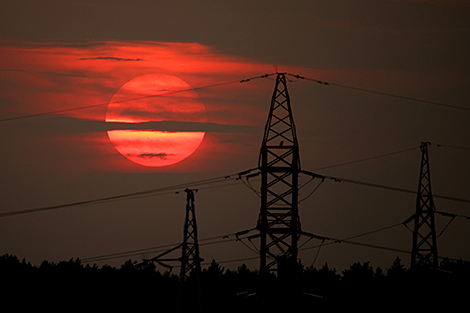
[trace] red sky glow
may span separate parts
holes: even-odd
[[[204,100],[193,88],[246,78],[265,72],[270,66],[245,59],[218,54],[209,47],[196,43],[131,42],[101,41],[97,42],[63,43],[45,42],[3,42],[0,48],[0,55],[6,61],[0,79],[9,86],[3,93],[3,99],[9,99],[4,109],[12,116],[35,114],[58,111],[59,115],[73,119],[80,133],[96,133],[96,137],[101,137],[95,132],[107,131],[112,146],[129,160],[144,166],[161,167],[178,163],[192,154],[202,142],[206,133],[203,129],[206,122],[223,125],[255,125],[247,117],[266,115],[257,113],[257,108],[245,103],[241,107],[225,99],[232,97],[230,86],[224,89],[214,90],[215,95],[202,91]],[[180,129],[177,124],[172,129],[156,128],[140,130],[129,130],[126,124],[138,125],[147,122],[186,123],[182,126],[196,125],[193,133]],[[223,151],[230,150],[228,144],[220,143],[212,149]],[[103,158],[108,158],[109,148],[93,149],[102,152]],[[253,95],[259,93],[253,86],[246,85]],[[30,86],[27,92],[19,92],[26,85]],[[117,162],[115,170],[124,170]],[[86,109],[73,110],[87,105]]]
[[[331,238],[354,238],[359,234],[370,234],[359,242],[408,251],[412,246],[410,231],[404,227],[372,232],[399,223],[415,213],[420,161],[420,143],[429,141],[433,194],[468,199],[470,128],[469,118],[470,78],[470,9],[469,0],[259,1],[106,1],[20,0],[3,2],[0,11],[0,138],[2,213],[28,210],[32,213],[0,218],[0,253],[13,254],[39,265],[43,260],[56,261],[112,254],[181,242],[186,188],[197,189],[197,215],[200,238],[211,238],[255,227],[259,217],[261,176],[243,180],[236,174],[250,169],[256,174],[261,144],[278,73],[292,73],[286,77],[299,145],[301,169],[339,179],[320,181],[304,174],[299,175],[299,208],[302,230]],[[318,249],[319,240],[311,239],[298,253],[303,265],[319,267],[326,263],[339,271],[360,260],[385,271],[398,256],[408,263],[411,257],[382,249],[338,244]],[[468,220],[456,218],[449,226],[445,216],[438,216],[439,253],[443,257],[470,259]],[[224,268],[236,269],[246,257],[249,269],[257,269],[259,262],[254,253],[239,241],[201,246],[201,257],[209,261],[239,261],[223,263]],[[164,192],[45,211],[35,209],[160,189]],[[469,216],[468,203],[436,199],[436,209]],[[393,188],[408,190],[412,193],[395,193]],[[120,266],[125,259],[114,259],[112,264]],[[135,255],[132,259],[140,262],[144,255]],[[221,177],[222,182],[212,183],[213,177]],[[373,188],[369,183],[391,188]]]

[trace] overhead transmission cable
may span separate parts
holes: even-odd
[[[470,147],[458,146],[453,145],[439,144],[433,144],[437,146],[437,147],[441,147],[450,148],[464,150],[470,150]],[[430,143],[428,144],[432,144],[434,143]]]
[[[384,185],[371,183],[355,180],[324,175],[316,175],[316,176],[324,179],[327,178],[333,180],[337,182],[344,182],[366,186],[391,190],[394,191],[406,193],[416,194],[415,190],[393,187]],[[336,164],[322,167],[313,170],[316,171],[347,165],[363,162],[386,157],[398,154],[409,152],[414,150],[419,149],[419,146],[409,148],[388,153],[361,159]],[[438,198],[466,203],[470,203],[469,199],[460,198],[433,194],[433,197]],[[248,182],[248,178],[257,176],[261,173],[257,173],[246,176],[247,183],[243,179],[242,181],[249,189],[253,191],[259,196],[259,192],[254,189]],[[470,150],[470,148],[468,147],[445,145],[446,144],[435,144],[439,147],[446,147],[460,149]],[[323,180],[322,180],[307,197],[299,201],[301,202],[312,195],[318,188],[322,184]],[[315,176],[312,176],[312,179],[305,183],[301,188],[306,186],[308,184],[313,180]],[[306,171],[302,172],[309,174],[311,172]]]
[[[417,98],[382,92],[363,88],[356,87],[340,84],[329,82],[319,80],[302,76],[289,73],[285,74],[299,79],[311,81],[318,83],[322,85],[339,87],[364,92],[376,94],[384,96],[392,97],[411,101],[424,103],[456,109],[470,111],[470,108],[453,105],[434,101],[430,101]]]
[[[232,180],[238,177],[237,174],[233,174],[193,182],[158,188],[135,192],[100,198],[69,203],[57,205],[41,207],[34,208],[14,211],[4,212],[0,213],[0,218],[5,217],[24,214],[37,212],[54,210],[58,209],[92,204],[116,200],[121,200],[130,198],[134,198],[143,196],[159,194],[166,193],[188,187],[195,187],[203,185],[225,182],[225,181]]]
[[[234,179],[238,176],[237,179],[241,179],[241,174],[245,175],[256,169],[251,169],[246,171],[235,174],[227,175],[204,180],[187,183],[166,187],[125,194],[89,200],[57,205],[13,211],[0,213],[0,218],[5,217],[24,214],[58,209],[83,205],[93,204],[103,202],[120,200],[140,197],[166,193],[189,186],[197,186],[223,182]],[[416,194],[415,190],[401,188],[384,185],[337,177],[325,175],[315,175],[320,178],[325,178],[339,182],[345,182],[365,186],[384,189],[403,193]],[[410,148],[402,150],[363,159],[323,167],[315,170],[329,168],[366,161],[396,154],[410,151],[417,148]],[[466,203],[470,203],[470,199],[459,198],[435,194],[433,194],[433,198],[437,198]],[[246,186],[258,195],[258,192],[250,185]],[[246,175],[247,178],[256,176],[260,173]],[[309,196],[319,188],[320,183],[314,190]],[[437,145],[439,146],[446,147],[446,145]],[[302,171],[305,173],[310,173],[307,171]],[[241,181],[246,185],[245,181]]]
[[[341,178],[330,176],[323,175],[326,178],[331,179],[338,182],[344,182],[366,186],[391,190],[394,191],[406,193],[416,194],[416,191],[407,189],[388,186],[384,185],[365,182],[344,178]],[[314,169],[314,171],[346,165],[367,161],[380,158],[407,152],[412,151],[419,148],[419,146],[415,147],[397,151],[384,154],[362,159],[342,163],[329,166],[322,167]],[[470,199],[459,198],[434,194],[433,195],[434,198],[438,198],[466,203],[470,203]],[[457,146],[441,144],[434,144],[438,147],[443,147],[459,149],[470,150],[470,148],[468,147]]]
[[[414,147],[402,150],[392,152],[380,155],[370,157],[341,163],[333,165],[316,168],[315,171],[336,167],[353,164],[376,159],[390,156],[415,150],[419,149],[419,146],[415,146],[417,147]]]
[[[197,87],[193,87],[184,89],[174,90],[168,91],[160,94],[154,95],[149,95],[133,98],[125,99],[117,101],[113,101],[112,103],[121,103],[149,98],[160,97],[178,93],[186,92],[195,90],[199,90],[217,87],[238,83],[242,83],[249,82],[256,79],[268,77],[275,74],[271,73],[245,79],[229,81],[207,85]],[[0,119],[0,122],[4,122],[17,120],[48,115],[59,114],[73,111],[105,106],[109,104],[109,102],[101,103],[90,105],[71,108],[38,113],[11,117]]]
[[[374,230],[366,232],[356,235],[348,237],[342,239],[338,238],[326,237],[330,241],[325,243],[323,242],[319,245],[312,246],[303,248],[298,250],[305,250],[323,247],[323,246],[341,243],[345,243],[357,245],[367,246],[367,247],[380,249],[398,252],[405,253],[410,253],[409,251],[393,248],[376,245],[369,244],[352,241],[354,239],[368,235],[374,234],[380,232],[391,229],[397,227],[401,225],[406,225],[407,222],[409,222],[409,218],[407,220],[391,225]]]
[[[394,228],[400,225],[404,224],[410,220],[409,218],[408,220],[378,229],[341,239],[329,237],[321,237],[323,242],[319,245],[302,248],[298,250],[307,250],[317,248],[323,246],[341,243],[345,243],[359,245],[386,250],[407,253],[409,253],[409,251],[369,244],[356,242],[351,240],[364,236],[373,234]],[[174,246],[178,244],[169,244],[169,245],[133,250],[123,252],[91,257],[81,259],[81,261],[86,263],[120,258],[141,255],[145,253],[163,251],[169,247]],[[248,236],[242,237],[237,234],[245,234],[256,229],[251,229],[241,232],[223,235],[215,236],[198,240],[201,242],[200,246],[231,242],[236,241],[242,241],[242,239],[248,239],[253,236]],[[226,263],[238,261],[252,260],[258,258],[258,256],[253,257],[249,257],[241,259],[221,261],[217,263]],[[253,250],[250,246],[250,250],[259,255],[259,251]],[[211,240],[223,238],[222,240],[214,241]],[[330,240],[330,242],[325,242],[326,240]],[[234,236],[236,238],[228,238]],[[307,242],[311,240],[311,236]]]
[[[152,253],[157,252],[164,251],[171,247],[178,245],[177,243],[171,244],[147,248],[131,250],[123,252],[114,253],[103,255],[84,258],[80,260],[86,263],[106,260],[127,257],[139,255],[146,253]],[[236,236],[235,237],[236,233],[232,233],[230,234],[220,235],[207,238],[197,240],[200,242],[199,246],[203,246],[215,244],[231,242],[236,241],[241,241],[241,239],[246,239],[243,237]],[[212,241],[216,239],[221,239],[223,240]],[[250,246],[250,250],[252,250]]]
[[[370,231],[344,238],[340,238],[317,236],[317,239],[322,239],[322,241],[319,245],[311,246],[303,248],[304,245],[315,237],[311,237],[299,247],[299,250],[308,250],[317,248],[319,249],[324,246],[343,243],[390,251],[408,254],[411,252],[410,251],[394,248],[354,241],[352,240],[358,238],[388,230],[403,225],[406,227],[409,222],[413,220],[414,216],[411,217],[401,222]],[[170,244],[161,246],[127,251],[123,252],[85,258],[80,260],[85,263],[107,260],[134,256],[146,253],[152,253],[166,250],[169,247],[175,246],[177,244]],[[242,235],[256,229],[255,228],[244,231],[235,233],[215,236],[198,240],[201,242],[200,246],[232,242],[234,241],[243,243],[246,246],[253,252],[260,254],[257,250],[247,246],[242,240],[247,238],[251,242],[250,238],[254,236],[246,236],[242,237]],[[258,256],[232,260],[221,261],[217,263],[226,263],[251,260],[258,258]],[[462,217],[470,219],[470,216],[465,216],[447,212],[435,212],[445,216]],[[317,251],[314,262],[318,257],[319,251]],[[221,239],[223,240],[212,241],[216,239]]]
[[[345,88],[392,97],[418,102],[442,106],[457,109],[470,111],[470,108],[447,104],[439,102],[431,101],[415,98],[393,94],[366,89],[334,83],[319,80],[298,75],[289,73],[285,74],[296,78],[316,82],[323,85],[340,87]],[[267,77],[277,74],[275,73],[271,73],[240,80],[236,80],[201,86],[178,90],[170,91],[157,95],[151,95],[117,101],[112,103],[119,103],[138,100],[148,98],[157,97],[195,90],[199,90],[216,87],[232,84],[248,82],[260,78],[269,78]],[[18,120],[28,118],[69,112],[79,110],[109,105],[109,101],[105,103],[102,103],[65,109],[51,111],[25,115],[11,117],[0,119],[0,122],[4,122]]]
[[[337,182],[344,182],[361,185],[371,187],[384,189],[394,191],[405,193],[416,194],[416,190],[407,189],[395,187],[384,185],[366,182],[355,180],[324,175],[324,177],[333,180]],[[447,196],[435,194],[433,192],[433,197],[436,198],[444,199],[449,200],[466,203],[470,203],[469,199],[460,198]]]

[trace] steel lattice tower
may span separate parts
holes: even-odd
[[[261,208],[257,228],[260,232],[260,271],[265,273],[271,271],[278,271],[283,268],[287,269],[297,263],[298,248],[297,243],[301,231],[298,210],[298,177],[300,169],[299,147],[284,73],[278,73],[268,118],[266,125],[260,153],[259,166],[261,173]]]
[[[182,288],[185,281],[187,281],[192,270],[195,270],[196,287],[198,307],[199,312],[202,312],[201,285],[200,287],[201,260],[202,262],[203,260],[199,255],[199,248],[197,227],[194,200],[194,190],[186,189],[187,196],[186,207],[186,212],[184,226],[184,235],[182,244],[179,245],[149,260],[145,260],[146,262],[153,261],[158,263],[164,266],[169,267],[168,265],[161,263],[167,261],[181,261],[181,266],[179,278],[179,284],[177,302],[177,312],[181,312],[182,296]],[[162,257],[173,251],[178,250],[176,249],[182,248],[182,257],[175,259],[163,259]]]
[[[186,189],[185,191],[187,194],[186,214],[184,228],[184,236],[182,246],[181,268],[180,272],[179,297],[181,297],[181,288],[183,283],[188,277],[191,270],[195,269],[197,289],[197,296],[200,313],[201,311],[201,297],[200,278],[201,268],[200,264],[202,260],[199,255],[199,249],[197,231],[197,227],[195,210],[194,199],[194,194],[193,190]],[[180,304],[180,298],[178,302]]]
[[[420,147],[422,154],[417,198],[416,203],[416,212],[414,218],[415,222],[413,234],[413,241],[411,267],[417,267],[421,266],[430,267],[438,267],[438,257],[436,240],[435,221],[434,215],[435,209],[431,188],[430,168],[428,154],[428,142],[423,142]]]

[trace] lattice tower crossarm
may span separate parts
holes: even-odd
[[[416,203],[416,211],[414,219],[413,244],[412,251],[411,266],[412,268],[421,267],[438,267],[438,257],[435,226],[435,209],[431,187],[431,181],[429,160],[428,151],[428,142],[423,142],[420,147],[422,154],[417,198]]]
[[[293,116],[287,87],[285,74],[277,73],[276,82],[261,148],[259,162],[259,166],[261,173],[261,208],[257,228],[260,232],[260,271],[265,272],[282,270],[284,266],[288,268],[297,263],[298,249],[297,243],[301,231],[298,210],[298,177],[300,170],[300,164],[299,149]]]

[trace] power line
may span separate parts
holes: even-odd
[[[470,110],[470,108],[463,107],[437,102],[393,94],[376,91],[368,89],[361,88],[339,84],[328,82],[287,73],[285,74],[300,79],[302,79],[316,82],[323,85],[333,86],[345,88],[392,97],[435,105],[443,106],[451,108],[465,110]],[[225,82],[202,86],[172,91],[157,95],[151,95],[117,101],[112,103],[120,103],[155,97],[165,96],[178,93],[217,87],[231,84],[248,82],[260,78],[266,78],[275,74],[276,73],[270,73],[245,79],[229,81]],[[24,115],[0,119],[0,122],[4,122],[48,115],[59,114],[79,110],[92,108],[109,105],[109,102],[96,104],[65,109],[43,112],[34,114]]]
[[[368,89],[339,84],[335,83],[327,82],[311,78],[309,78],[294,74],[286,73],[286,74],[296,78],[301,79],[312,81],[323,85],[339,87],[359,91],[365,92],[391,97],[407,100],[424,103],[429,104],[446,107],[461,110],[470,111],[470,108],[453,105],[448,104],[439,102],[425,100],[411,97],[398,95],[389,93],[381,92]]]
[[[353,241],[346,239],[339,239],[339,240],[332,242],[322,243],[318,245],[304,248],[298,250],[306,250],[310,249],[319,248],[326,245],[330,245],[340,243],[344,243],[372,248],[383,250],[384,250],[406,254],[411,254],[411,251],[395,248],[378,245],[370,244],[354,241]],[[449,259],[456,260],[451,258],[439,256],[439,259]]]
[[[169,244],[165,245],[154,247],[127,251],[85,258],[80,260],[85,263],[96,261],[100,261],[119,258],[134,256],[146,253],[162,251],[178,244]],[[231,242],[236,241],[241,241],[250,237],[251,236],[239,237],[238,232],[229,234],[216,236],[198,240],[201,242],[209,241],[222,238],[222,240],[209,242],[200,244],[200,246]],[[371,231],[357,235],[352,236],[344,239],[339,239],[324,237],[327,239],[332,240],[332,242],[323,245],[333,244],[342,242],[353,243],[350,239],[352,239],[379,232],[395,227],[399,225],[403,224],[403,222],[396,224]],[[242,259],[246,260],[258,258],[258,256],[255,257]],[[317,246],[301,249],[306,250],[311,249]],[[246,231],[247,232],[255,229],[251,229]],[[235,236],[235,238],[228,238]],[[224,261],[227,262],[233,262],[231,261]],[[250,248],[251,252],[253,250]]]
[[[178,244],[168,244],[168,245],[139,249],[126,251],[124,252],[120,252],[109,254],[85,258],[81,259],[81,262],[89,263],[90,262],[100,261],[119,258],[128,257],[138,255],[145,253],[152,253],[162,251],[166,249],[174,246]]]
[[[323,175],[317,175],[318,177],[322,178],[327,178],[339,182],[346,182],[370,187],[386,189],[399,192],[407,193],[416,194],[417,191],[413,190],[383,185],[365,182],[343,178],[339,178],[331,176]],[[314,169],[315,171],[337,167],[347,165],[363,162],[386,157],[398,154],[404,153],[415,150],[419,148],[419,146],[415,146],[417,147],[413,147],[388,153],[370,157],[347,162],[340,163],[332,165],[322,167]],[[433,195],[433,197],[438,198],[466,203],[470,203],[470,200],[461,198],[447,196],[441,195]],[[456,146],[441,144],[435,144],[439,147],[445,147],[459,149],[470,149],[469,147]],[[249,188],[258,194],[258,193],[250,184]],[[260,173],[256,173],[248,176],[255,176]],[[314,189],[315,192],[321,183]],[[306,183],[307,184],[313,180],[313,179]]]
[[[190,186],[194,187],[203,185],[219,183],[235,179],[238,174],[233,174],[209,179],[182,184],[137,192],[118,195],[113,196],[81,201],[64,204],[27,209],[0,213],[0,218],[12,216],[39,212],[79,206],[99,203],[104,202],[121,200],[159,194],[169,193],[172,191],[184,188]],[[344,182],[371,187],[384,189],[403,193],[416,194],[416,191],[407,189],[372,183],[324,175],[319,175],[317,176],[327,178],[339,182]],[[466,203],[470,203],[470,199],[459,198],[441,195],[433,194],[433,198],[438,198],[455,201]],[[314,191],[319,187],[317,186]]]
[[[457,149],[464,150],[470,150],[470,147],[458,146],[453,145],[439,144],[434,144],[438,147],[441,147]]]
[[[137,192],[118,195],[107,197],[100,198],[57,205],[27,209],[0,213],[0,218],[18,215],[59,209],[92,204],[116,200],[123,200],[123,199],[140,197],[148,195],[154,195],[158,193],[166,193],[188,187],[194,187],[209,184],[225,182],[225,181],[232,180],[237,178],[237,174],[233,174],[231,175],[227,175],[188,183],[153,189]]]
[[[358,242],[350,240],[357,238],[376,233],[391,229],[406,223],[406,221],[398,223],[388,226],[382,228],[370,231],[342,239],[337,238],[325,237],[332,241],[325,243],[323,242],[319,245],[307,247],[300,250],[306,250],[310,249],[319,248],[326,245],[330,245],[340,243],[345,243],[364,246],[368,247],[373,248],[410,254],[410,251],[387,247],[382,246],[363,243]]]
[[[87,263],[96,261],[100,261],[119,258],[128,257],[139,255],[146,253],[151,253],[163,251],[171,247],[177,246],[179,243],[170,244],[154,247],[132,250],[127,251],[97,256],[81,259],[81,261]],[[236,237],[236,233],[227,234],[211,237],[209,238],[199,239],[200,244],[198,246],[203,246],[215,244],[231,242],[236,241],[241,241],[241,239],[245,239],[245,237]],[[223,239],[216,241],[211,241],[215,239]],[[233,237],[235,238],[228,238]]]
[[[315,169],[315,171],[337,167],[345,165],[348,165],[357,163],[376,159],[385,157],[393,155],[411,151],[415,150],[420,148],[418,146],[411,148],[397,151],[385,154],[375,156],[357,160],[346,162],[328,166],[323,167]]]
[[[384,189],[405,193],[415,194],[418,192],[414,190],[413,190],[395,187],[384,185],[360,181],[344,178],[332,177],[334,176],[321,175],[327,178],[333,180],[337,182],[344,182],[361,185],[371,187]],[[433,194],[434,199],[435,198],[439,198],[449,200],[466,203],[470,203],[470,199],[459,198],[441,195]]]
[[[410,251],[401,249],[377,245],[354,241],[351,239],[355,239],[369,235],[388,230],[402,225],[406,225],[411,219],[407,219],[407,220],[387,226],[381,228],[344,238],[324,237],[321,244],[303,248],[299,248],[299,250],[308,250],[318,248],[329,245],[344,243],[378,249],[407,254],[411,253]],[[162,251],[178,244],[171,244],[166,245],[123,252],[104,255],[81,259],[81,261],[86,263],[134,256],[146,253]],[[236,233],[216,236],[198,240],[201,242],[210,241],[199,245],[202,246],[236,241],[240,241],[243,239],[248,239],[252,236],[240,237]],[[236,259],[222,261],[218,261],[219,264],[226,263],[230,263],[251,260],[257,259],[259,256],[251,257]],[[444,215],[450,214],[458,216],[452,213],[442,212],[437,212]],[[211,240],[223,238],[220,240],[211,242]],[[469,219],[470,217],[466,216],[459,216]],[[325,243],[325,240],[329,240],[330,241]],[[230,238],[231,236],[235,236],[235,238]]]
[[[24,214],[58,209],[83,205],[93,204],[103,202],[148,196],[153,196],[157,194],[168,194],[172,191],[188,186],[196,186],[224,182],[228,180],[232,180],[236,178],[241,179],[241,173],[248,174],[254,169],[252,169],[235,174],[227,175],[188,183],[131,193],[89,200],[57,205],[14,211],[0,213],[0,218],[5,217]],[[405,193],[416,194],[415,190],[400,188],[354,180],[345,178],[341,178],[324,175],[318,176],[326,178],[339,182],[344,182],[366,186],[370,187],[379,188]],[[315,171],[330,168],[357,163],[385,157],[397,154],[411,151],[418,148],[416,146],[411,148],[405,149],[384,154],[357,160],[336,164],[315,169]],[[466,203],[470,203],[470,200],[466,199],[440,195],[433,195],[433,197],[438,198]],[[469,147],[454,146],[442,144],[435,144],[439,147],[446,147],[462,149],[470,149]],[[247,178],[256,176],[258,173],[247,175]],[[250,184],[248,187],[257,194],[257,192]],[[319,187],[317,186],[314,191]],[[245,184],[245,181],[241,181]]]
[[[317,248],[323,246],[341,243],[345,243],[369,247],[379,249],[404,253],[410,253],[409,251],[393,248],[357,242],[350,240],[357,238],[387,230],[403,224],[405,222],[401,222],[396,224],[384,227],[342,239],[327,237],[323,237],[327,240],[331,240],[330,242],[324,243],[324,239],[320,245],[319,245],[298,249],[301,250],[307,250]],[[86,263],[134,256],[146,253],[162,251],[178,244],[170,244],[161,246],[128,251],[92,257],[81,259],[81,261]],[[222,238],[222,240],[209,242],[200,244],[200,246],[231,242],[249,238],[250,236],[242,237],[238,237],[235,232],[231,234],[216,236],[199,240],[202,242]],[[259,256],[228,260],[217,262],[220,264],[251,260],[257,259]],[[237,238],[226,239],[234,235]],[[178,267],[177,265],[172,267]]]
[[[436,211],[436,213],[441,215],[444,216],[455,218],[458,217],[468,219],[470,219],[470,216],[466,215],[463,215],[450,212]]]
[[[189,186],[198,186],[208,184],[219,183],[238,178],[240,178],[240,173],[237,173],[194,182],[148,190],[95,199],[57,205],[14,211],[0,213],[0,218],[37,212],[54,210],[58,209],[78,206],[110,201],[154,195],[158,193],[170,192],[170,191],[183,188]],[[415,190],[407,189],[372,183],[355,180],[324,175],[317,175],[321,178],[324,177],[339,182],[344,182],[371,187],[384,189],[403,193],[416,194]],[[381,155],[354,161],[342,163],[321,168],[322,169],[365,161],[388,156],[413,150],[414,148],[410,148],[408,149],[402,150]],[[441,195],[433,194],[433,198],[438,198],[466,203],[470,203],[469,199],[460,198]],[[246,172],[246,174],[252,171],[251,169]],[[250,189],[256,192],[252,187]]]
[[[150,95],[139,97],[121,100],[112,102],[113,103],[121,103],[138,100],[157,97],[165,96],[173,94],[191,91],[195,90],[199,90],[217,87],[231,84],[248,82],[256,79],[270,77],[273,73],[270,74],[266,74],[259,76],[249,78],[240,80],[236,80],[224,82],[202,86],[170,91],[161,94],[155,95]],[[109,104],[109,102],[96,104],[65,109],[58,110],[39,113],[19,116],[0,119],[0,122],[5,122],[23,119],[28,118],[64,113],[79,110],[98,107],[105,106]]]
[[[298,200],[299,204],[300,203],[304,201],[310,197],[321,185],[324,181],[324,177],[317,185],[308,195],[303,198]],[[310,180],[310,181],[305,184],[307,184],[311,181],[314,179],[312,177],[312,180]],[[306,185],[302,186],[303,187]]]
[[[198,181],[184,183],[176,185],[158,188],[136,192],[117,195],[113,196],[94,199],[75,202],[51,206],[40,207],[21,210],[5,212],[0,213],[0,218],[37,212],[46,211],[92,204],[113,201],[117,201],[129,199],[133,199],[150,196],[170,194],[176,191],[177,192],[185,188],[191,187],[192,188],[212,184],[217,184],[240,179],[243,174],[242,172],[216,177]],[[230,186],[238,184],[237,182],[233,184],[226,184],[223,186]],[[211,187],[205,187],[205,189],[220,187],[221,186],[213,186]],[[243,172],[248,173],[253,170],[252,169]]]

